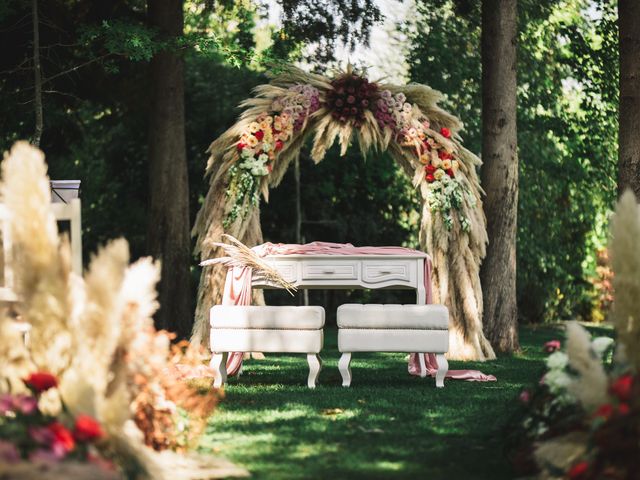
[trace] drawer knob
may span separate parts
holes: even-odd
[[[321,272],[325,274],[330,274],[335,273],[335,270],[333,269],[325,269]]]
[[[379,273],[382,274],[390,274],[393,272],[389,270],[380,270]]]

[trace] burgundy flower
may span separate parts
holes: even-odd
[[[627,374],[620,377],[610,386],[610,390],[611,394],[615,395],[620,401],[629,401],[631,397],[632,391],[633,378],[631,374]]]
[[[58,383],[57,378],[53,375],[47,372],[36,372],[31,374],[24,380],[25,384],[35,392],[40,393],[54,387],[57,387]]]
[[[255,131],[254,136],[260,141],[262,140],[264,136],[264,132],[260,130],[256,132]]]
[[[584,477],[587,472],[589,468],[588,462],[582,461],[572,466],[570,470],[567,473],[568,478],[572,480],[578,480]]]
[[[433,183],[435,180],[435,178],[433,174],[427,174],[426,177],[426,181],[429,183]]]

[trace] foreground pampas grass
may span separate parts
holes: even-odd
[[[203,479],[247,475],[246,471],[225,460],[193,454],[183,455],[172,451],[185,444],[176,423],[177,410],[183,405],[196,428],[210,415],[219,397],[216,391],[201,392],[167,373],[179,358],[171,345],[169,333],[155,331],[152,316],[158,308],[155,288],[160,276],[159,264],[146,257],[130,266],[128,243],[122,239],[108,243],[92,258],[84,279],[73,274],[70,269],[68,241],[58,238],[56,223],[50,208],[49,186],[43,154],[25,143],[17,143],[2,164],[3,179],[0,190],[11,215],[11,229],[15,252],[14,270],[19,301],[17,311],[24,321],[31,325],[29,345],[8,334],[0,338],[0,359],[4,388],[10,391],[29,371],[42,370],[55,373],[59,380],[59,388],[45,401],[53,416],[63,403],[71,416],[89,415],[99,421],[107,436],[100,446],[101,454],[116,462],[123,477],[141,479]],[[12,320],[5,313],[0,320],[3,333]],[[30,478],[41,478],[34,465]],[[87,478],[86,469],[78,469],[84,472],[82,477],[70,475],[66,478]],[[20,465],[21,469],[30,469],[29,465]]]
[[[640,210],[634,194],[630,191],[625,191],[619,202],[611,224],[611,233],[610,250],[614,275],[613,282],[614,292],[613,318],[618,336],[618,340],[624,349],[624,354],[635,372],[640,372],[640,311],[638,307],[640,296],[640,250],[637,243],[640,238]]]

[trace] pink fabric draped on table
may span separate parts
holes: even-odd
[[[270,255],[397,255],[408,254],[425,256],[425,272],[424,277],[427,303],[432,303],[431,272],[432,267],[430,258],[426,253],[402,247],[389,246],[377,247],[356,247],[350,244],[341,244],[326,242],[313,242],[305,244],[274,244],[269,242],[252,248],[258,256],[263,257]],[[252,273],[252,268],[238,266],[228,268],[222,303],[226,305],[251,305]],[[446,377],[471,381],[496,381],[495,377],[476,370],[449,370]],[[238,373],[242,365],[243,353],[235,352],[229,355],[227,366],[227,375],[232,376]],[[410,354],[408,370],[411,375],[420,375],[420,364],[419,353]],[[435,355],[431,354],[424,354],[424,358],[428,375],[435,377],[437,366]]]

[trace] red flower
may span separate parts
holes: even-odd
[[[587,461],[583,461],[578,463],[571,467],[567,474],[569,479],[576,480],[582,478],[584,474],[588,471],[589,465]]]
[[[51,446],[54,451],[57,450],[67,453],[71,451],[75,448],[75,442],[72,433],[63,425],[59,422],[55,422],[51,424],[46,428],[53,434],[52,446]]]
[[[246,146],[247,145],[241,142],[240,141],[237,145],[237,149],[238,151],[242,151]]]
[[[433,183],[435,180],[435,178],[433,174],[427,174],[426,177],[427,182],[429,183]]]
[[[443,127],[440,129],[440,133],[443,137],[448,138],[452,137],[451,136],[451,133],[449,129],[445,127]]]
[[[254,136],[260,141],[262,140],[264,136],[264,132],[260,130],[256,132],[255,131]]]
[[[601,418],[605,420],[607,420],[612,416],[614,412],[614,407],[610,404],[604,404],[599,407],[594,414],[595,419],[596,418]]]
[[[447,169],[445,172],[452,178],[454,177],[454,171],[451,169]]]
[[[76,440],[84,442],[88,442],[103,437],[104,433],[99,423],[93,417],[86,415],[79,415],[76,419],[76,421],[73,434]]]
[[[620,401],[626,401],[630,400],[632,390],[633,378],[629,373],[620,377],[610,386],[610,390],[611,394],[615,395]]]
[[[620,403],[618,407],[618,413],[621,415],[628,415],[630,412],[630,408],[628,404],[626,403]]]
[[[452,159],[452,154],[444,150],[440,150],[438,153],[438,157],[442,160]]]
[[[436,168],[432,165],[430,164],[425,167],[426,172],[429,174],[433,174],[436,170]]]
[[[54,387],[57,387],[58,383],[57,378],[53,375],[47,372],[36,372],[29,375],[24,381],[24,382],[29,388],[38,393],[42,392]]]
[[[275,144],[275,150],[278,151],[282,149],[284,144],[283,141],[279,140],[277,140]]]

